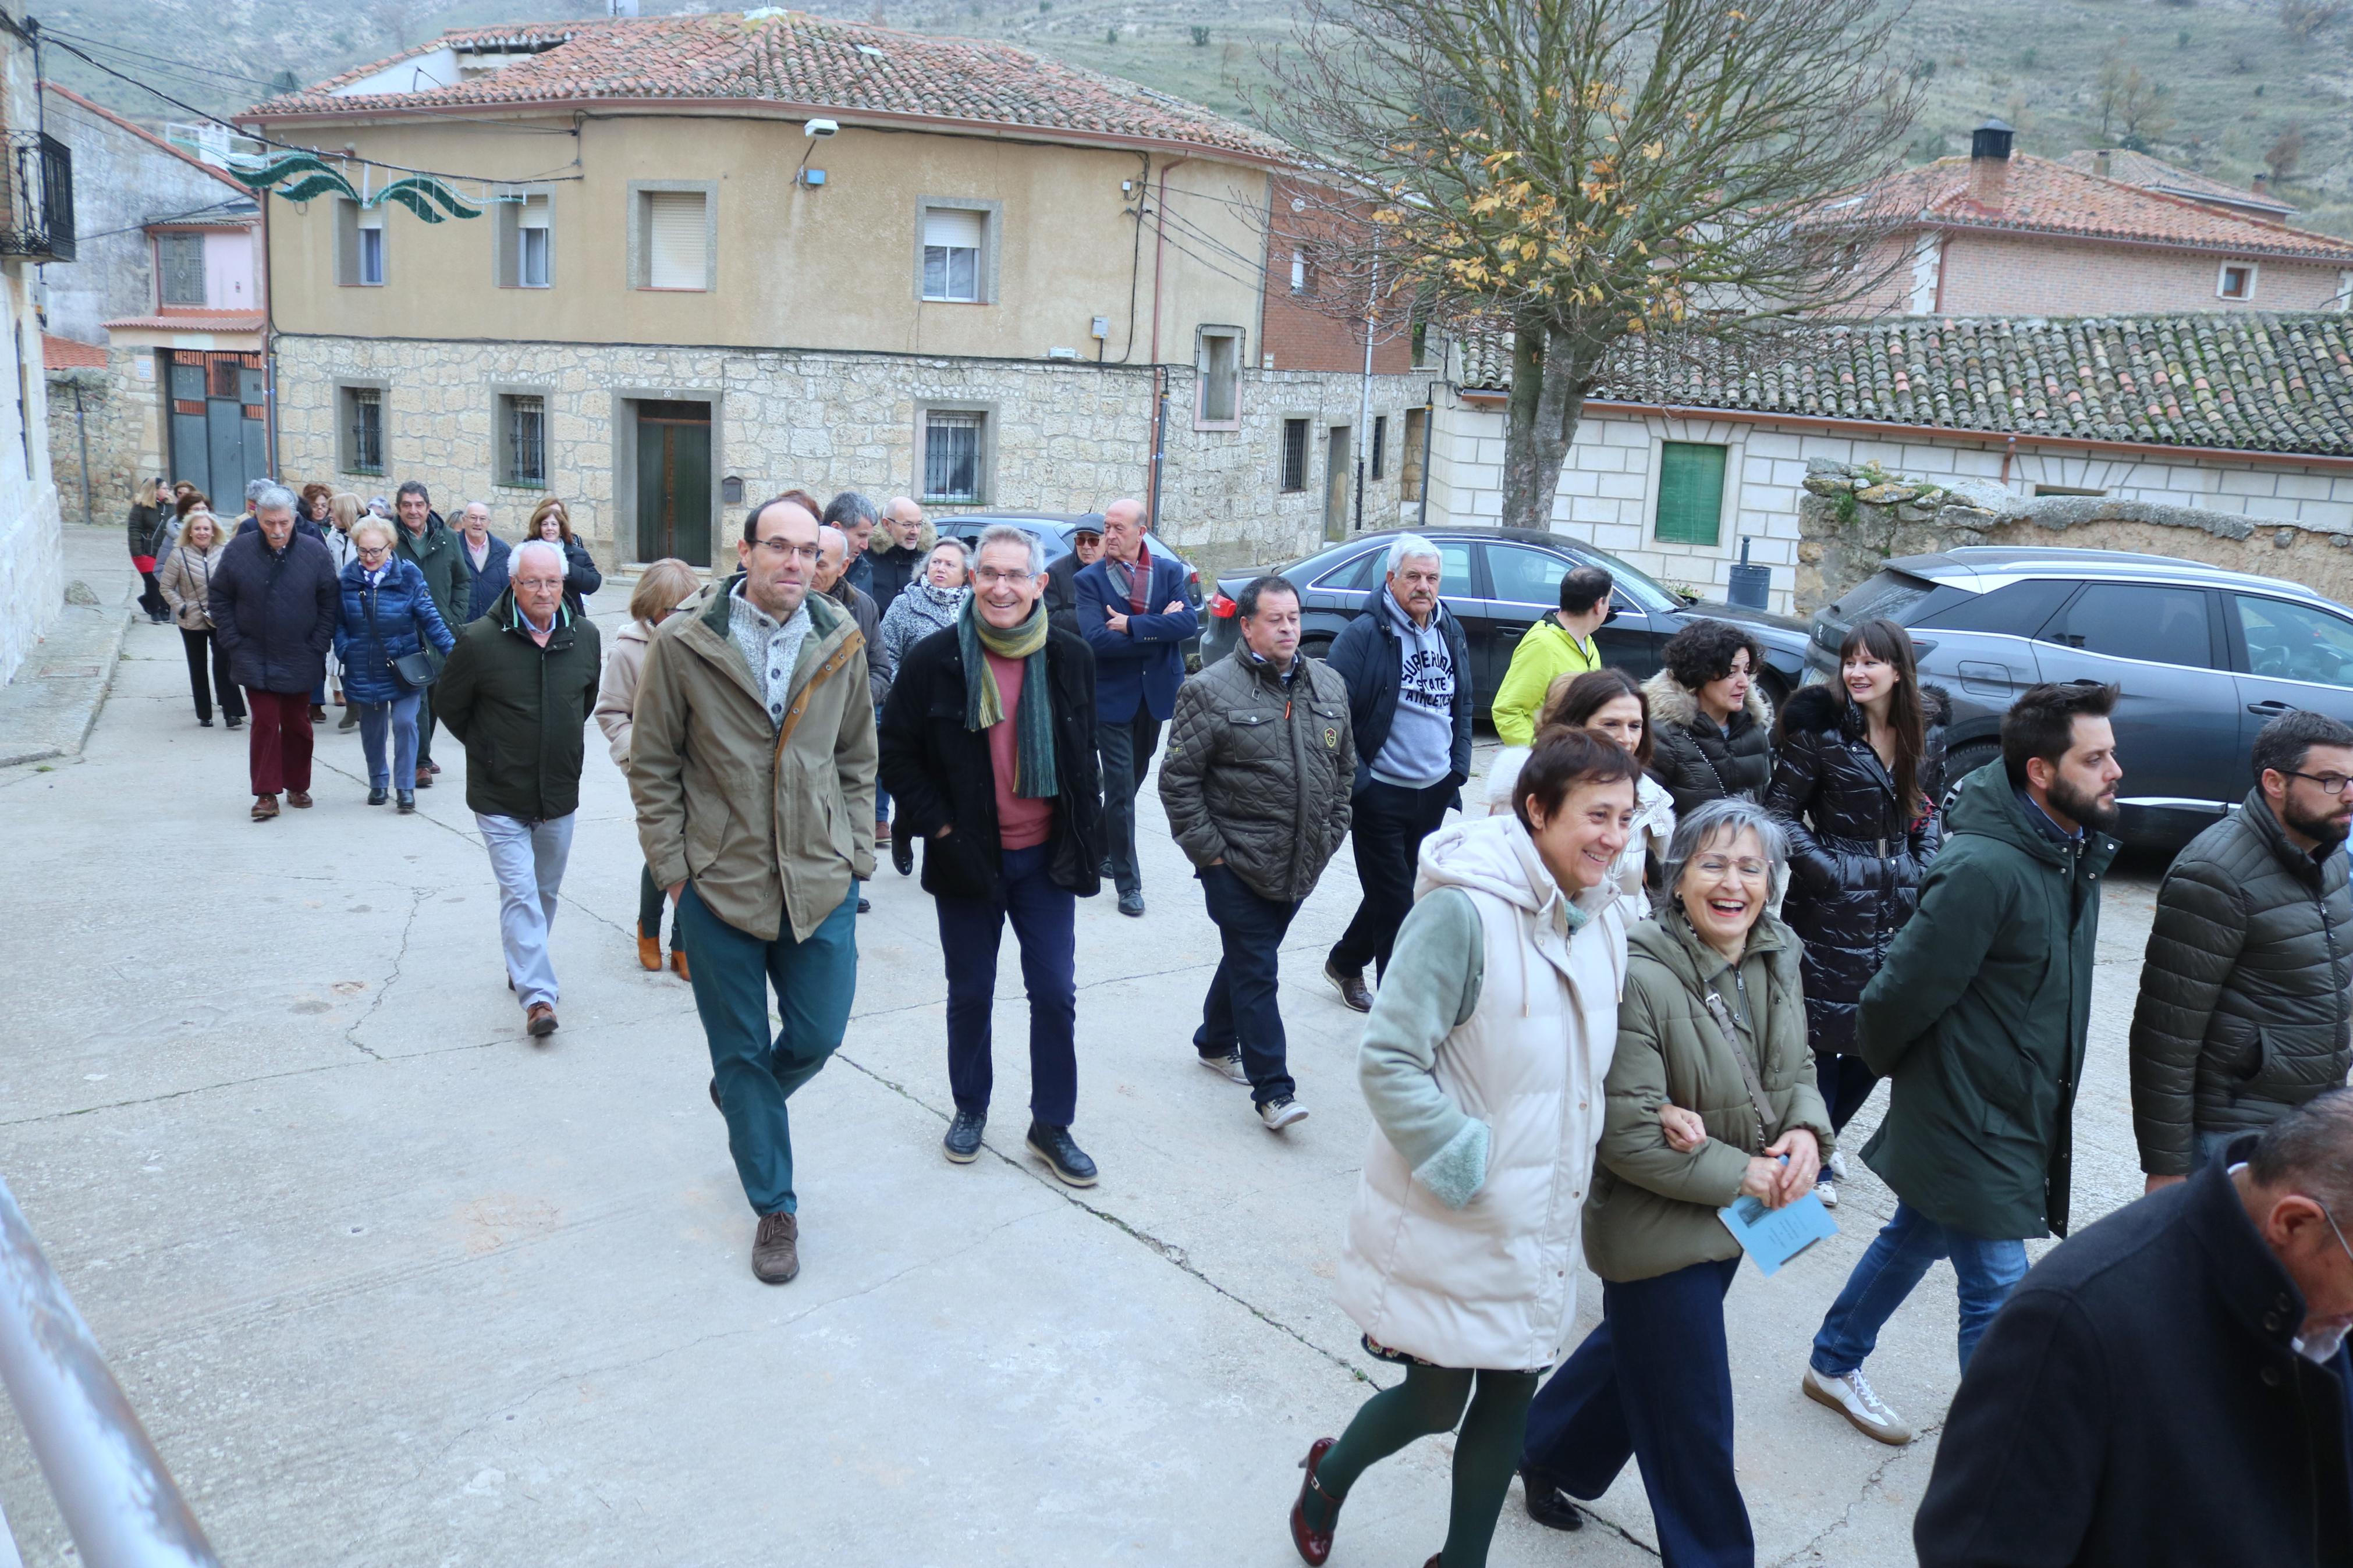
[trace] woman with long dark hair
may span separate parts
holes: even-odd
[[[1781,916],[1805,942],[1803,978],[1810,1034],[1821,1091],[1834,1130],[1842,1129],[1877,1081],[1855,1049],[1856,1005],[1895,935],[1917,907],[1920,884],[1942,841],[1936,802],[1943,790],[1945,692],[1920,684],[1910,636],[1894,621],[1872,618],[1852,627],[1841,643],[1838,680],[1800,689],[1785,705],[1777,742],[1778,762],[1764,804],[1786,824],[1791,842],[1791,878]],[[1831,1175],[1843,1176],[1843,1161],[1835,1158],[1818,1191],[1827,1205],[1837,1203]]]

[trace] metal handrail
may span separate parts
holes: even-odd
[[[219,1568],[217,1558],[106,1363],[92,1335],[39,1246],[5,1181],[0,1181],[0,1374],[82,1563],[90,1568]],[[0,1522],[0,1563],[15,1554],[4,1520]]]

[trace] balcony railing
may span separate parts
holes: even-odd
[[[76,255],[71,155],[69,147],[43,131],[12,131],[5,132],[7,158],[0,181],[5,187],[5,226],[0,226],[0,255],[20,256],[44,262],[71,262]]]

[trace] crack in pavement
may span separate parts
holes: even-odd
[[[1856,1495],[1837,1519],[1783,1559],[1778,1560],[1771,1568],[1791,1568],[1810,1557],[1818,1558],[1824,1542],[1852,1526],[1855,1510],[1883,1485],[1885,1475],[1911,1452],[1911,1445],[1892,1448],[1864,1479]],[[1940,1433],[1944,1422],[1940,1420],[1915,1430],[1913,1444],[1931,1435]]]
[[[425,900],[439,892],[439,888],[417,888],[411,889],[411,906],[404,923],[397,950],[394,957],[390,973],[379,983],[367,1008],[344,1032],[345,1042],[375,1060],[383,1061],[385,1058],[358,1038],[359,1032],[375,1016],[394,985],[401,978],[413,930]]]

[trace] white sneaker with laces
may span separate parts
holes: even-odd
[[[1809,1365],[1800,1384],[1807,1396],[1840,1413],[1862,1433],[1882,1443],[1897,1447],[1907,1445],[1914,1438],[1911,1428],[1874,1394],[1860,1368],[1840,1377],[1826,1376]]]
[[[1270,1131],[1281,1131],[1308,1118],[1309,1112],[1295,1099],[1286,1096],[1260,1105],[1257,1109],[1261,1121]]]
[[[1235,1083],[1246,1085],[1250,1082],[1240,1054],[1237,1051],[1220,1056],[1199,1055],[1198,1058],[1201,1066]]]
[[[1836,1186],[1829,1179],[1825,1178],[1818,1181],[1813,1190],[1815,1194],[1827,1209],[1835,1209],[1839,1205],[1839,1195]]]
[[[1849,1174],[1847,1163],[1842,1152],[1835,1152],[1830,1156],[1827,1165],[1829,1175],[1832,1180],[1842,1181],[1848,1179]]]

